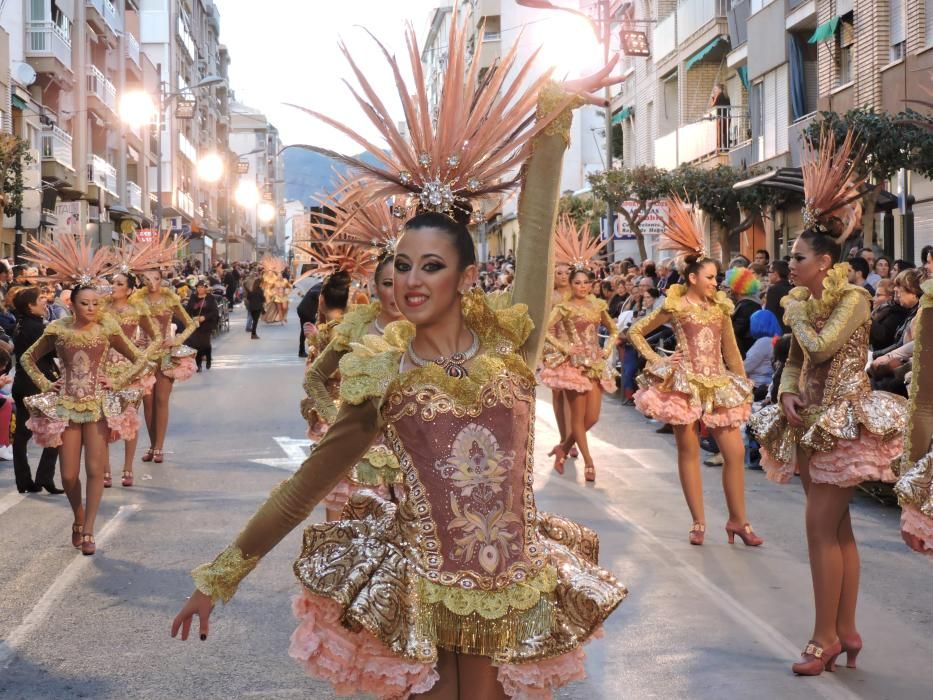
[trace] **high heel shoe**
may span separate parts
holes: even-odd
[[[847,657],[846,668],[856,669],[856,658],[862,648],[862,639],[857,632],[855,635],[847,638],[840,638],[841,650],[846,653]]]
[[[163,450],[153,450],[153,461],[159,464],[163,463],[164,455]]]
[[[71,533],[71,543],[74,548],[79,548],[81,547],[83,531],[83,523],[73,523]]]
[[[569,457],[574,459],[578,457],[579,455],[578,447],[574,446],[570,449],[569,453]]]
[[[727,534],[729,544],[734,544],[734,538],[737,534],[746,546],[758,547],[763,543],[763,539],[756,535],[748,523],[741,526],[736,525],[729,520],[725,527]]]
[[[705,523],[695,522],[692,527],[689,533],[689,541],[691,545],[701,546],[704,542],[705,534]]]
[[[133,473],[128,471],[123,471],[121,481],[121,485],[124,487],[132,487],[134,483],[133,477]]]
[[[823,671],[834,672],[836,659],[841,652],[842,648],[839,640],[825,648],[818,646],[816,642],[811,640],[801,654],[801,660],[791,666],[793,671],[796,675],[811,676],[819,676]]]
[[[596,478],[596,474],[595,465],[591,462],[589,463],[585,463],[585,470],[584,468],[585,480],[587,482],[595,482]]]
[[[95,554],[96,550],[96,545],[93,534],[86,533],[82,535],[80,547],[83,555],[88,556]]]
[[[105,472],[103,478],[103,482],[104,488],[112,488],[112,474],[109,472]]]
[[[555,459],[553,467],[557,473],[563,475],[564,473],[564,464],[567,458],[567,456],[561,444],[557,444],[549,453],[548,456],[554,456]]]
[[[140,460],[143,462],[149,462],[153,461],[154,455],[154,451],[152,447],[149,447]]]

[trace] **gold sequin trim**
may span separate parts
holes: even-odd
[[[424,601],[430,604],[443,604],[449,611],[461,616],[468,616],[475,613],[487,620],[499,619],[511,610],[526,611],[537,604],[542,594],[552,592],[557,584],[557,571],[553,566],[547,566],[538,573],[524,581],[516,582],[497,590],[487,591],[442,585],[420,578],[420,591]]]
[[[232,599],[241,580],[247,576],[259,563],[259,557],[246,557],[240,548],[235,545],[231,545],[209,564],[205,564],[198,567],[191,572],[196,588],[216,602],[221,601],[225,603]]]

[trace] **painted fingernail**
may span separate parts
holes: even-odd
[[[200,633],[200,639],[203,641],[207,639],[207,634],[202,633],[201,635]]]

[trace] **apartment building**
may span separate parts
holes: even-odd
[[[853,107],[869,106],[894,113],[905,108],[904,98],[923,99],[924,84],[933,88],[932,0],[662,0],[658,2],[635,0],[630,10],[632,18],[652,21],[649,58],[629,60],[625,68],[628,78],[613,102],[613,121],[623,125],[625,166],[648,164],[668,169],[687,163],[704,168],[726,163],[740,168],[799,167],[802,133],[820,109],[843,113]],[[911,219],[915,249],[933,240],[933,190],[930,183],[909,174],[886,186],[893,195],[903,192],[913,197],[913,216],[898,213],[893,196],[879,209],[880,229],[887,231],[886,245],[895,256],[909,254]],[[785,251],[804,226],[795,207],[755,226],[734,243],[735,250],[765,246],[777,253]]]

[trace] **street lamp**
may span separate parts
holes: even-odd
[[[216,183],[223,177],[224,171],[224,161],[222,157],[214,151],[203,156],[197,163],[197,172],[200,180],[209,183]]]
[[[239,205],[245,209],[250,209],[254,207],[259,203],[260,195],[258,188],[254,182],[244,180],[238,184],[234,194],[234,198]]]
[[[257,214],[258,220],[262,223],[268,224],[274,220],[276,216],[276,209],[274,205],[268,202],[262,202],[257,209]]]
[[[120,105],[120,116],[125,123],[137,128],[146,124],[152,124],[156,134],[157,181],[156,186],[157,191],[155,219],[157,231],[161,234],[162,216],[162,121],[166,107],[179,97],[191,93],[195,90],[201,89],[224,83],[225,79],[217,75],[209,74],[193,85],[182,90],[170,92],[165,92],[166,84],[161,79],[163,64],[159,63],[156,68],[160,79],[157,101],[146,91],[133,91],[123,95]]]

